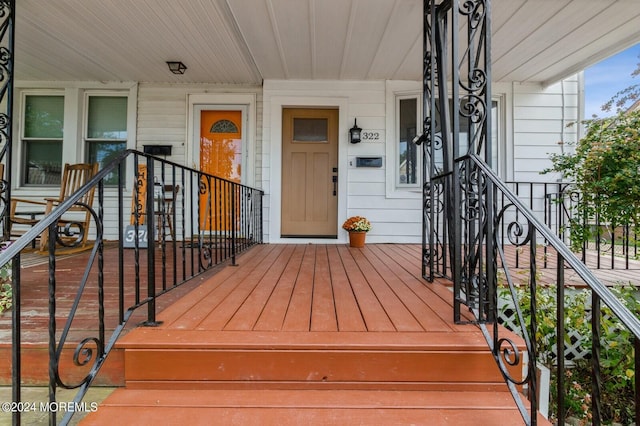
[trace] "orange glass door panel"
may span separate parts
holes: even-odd
[[[242,174],[242,111],[236,110],[202,110],[200,118],[200,167],[203,172],[232,181],[240,183]],[[205,179],[202,183],[200,194],[200,207],[201,229],[219,231],[231,230],[231,220],[237,220],[231,216],[231,197],[229,185],[217,185],[211,189],[209,181]]]

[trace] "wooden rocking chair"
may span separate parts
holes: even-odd
[[[99,163],[92,164],[80,163],[78,164],[65,164],[60,189],[60,195],[56,198],[46,198],[42,201],[15,198],[11,198],[10,219],[11,224],[34,226],[39,220],[36,216],[46,215],[91,179],[98,171]],[[64,252],[72,252],[84,250],[87,244],[91,215],[90,211],[78,204],[70,208],[68,212],[75,212],[73,218],[64,216],[58,222],[58,229],[68,227],[71,231],[67,234],[59,232],[57,242],[62,246],[69,249]],[[91,207],[93,202],[95,186],[77,201]],[[41,252],[48,251],[48,231],[41,235],[39,248]],[[37,212],[33,206],[41,206]]]

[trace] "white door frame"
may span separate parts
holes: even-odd
[[[185,151],[185,162],[188,167],[199,169],[199,151],[200,145],[199,132],[200,110],[242,110],[243,131],[242,135],[243,151],[242,184],[255,187],[255,152],[256,118],[256,94],[189,94],[188,102],[187,145]]]
[[[242,184],[255,188],[256,129],[257,125],[256,106],[257,102],[255,93],[211,93],[205,94],[187,94],[187,133],[184,162],[186,166],[198,170],[200,167],[199,160],[200,149],[199,130],[200,116],[199,111],[208,109],[229,110],[242,110],[243,129],[242,136],[243,143]],[[186,203],[186,217],[191,217],[191,211],[197,211],[198,194],[188,194],[184,196],[192,201]]]
[[[348,163],[347,159],[348,109],[348,99],[344,97],[312,97],[290,96],[273,96],[270,101],[270,119],[269,123],[270,149],[269,177],[270,183],[268,239],[270,243],[315,243],[320,244],[346,242],[347,238],[346,232],[340,232],[340,226],[346,220],[347,202],[347,183]],[[281,238],[282,166],[282,108],[321,108],[328,107],[338,108],[338,222],[337,239],[289,238]]]

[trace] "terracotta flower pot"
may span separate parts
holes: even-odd
[[[364,231],[350,231],[349,234],[350,247],[353,247],[360,248],[364,247],[365,243],[366,232]]]

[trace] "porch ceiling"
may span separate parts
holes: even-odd
[[[18,0],[16,14],[16,80],[61,80],[241,83],[259,84],[264,79],[402,79],[421,80],[421,30],[422,0],[199,0],[179,1],[157,0]],[[637,0],[492,0],[493,81],[553,83],[640,41],[640,6]],[[184,75],[172,75],[165,64],[166,60],[180,60],[189,67]]]

